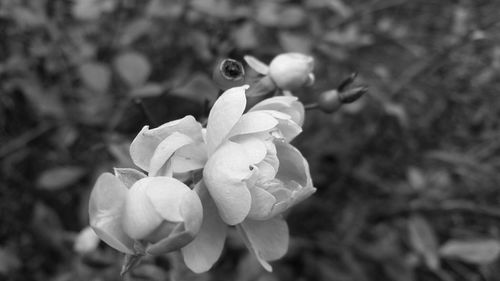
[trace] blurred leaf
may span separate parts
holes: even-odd
[[[104,12],[110,12],[116,8],[117,2],[116,0],[76,0],[73,7],[72,12],[74,17],[81,20],[93,20],[98,19],[100,15]]]
[[[352,15],[353,14],[353,10],[342,1],[340,0],[308,0],[305,2],[306,6],[314,8],[328,8],[333,11],[337,13],[344,18],[346,18]]]
[[[311,52],[313,41],[307,35],[298,33],[286,32],[282,32],[278,33],[280,44],[285,52],[297,52],[301,53],[310,54]]]
[[[493,262],[499,256],[500,252],[500,243],[498,240],[490,239],[479,239],[477,240],[451,240],[445,243],[439,250],[440,255],[447,258],[453,258],[461,260],[465,262],[476,264],[484,264]]]
[[[358,24],[350,24],[345,28],[341,30],[335,30],[325,33],[323,39],[327,42],[335,44],[341,46],[349,48],[356,48],[368,45],[371,45],[374,41],[371,35],[362,32]]]
[[[143,85],[133,89],[130,91],[129,95],[134,98],[144,98],[157,96],[162,94],[164,90],[164,88],[161,84],[151,83],[147,83]]]
[[[79,232],[75,240],[73,247],[76,252],[80,254],[85,254],[93,251],[96,250],[100,240],[96,233],[94,231],[90,226],[87,226]]]
[[[41,176],[37,179],[37,183],[40,188],[50,190],[56,190],[64,188],[69,186],[75,183],[79,180],[85,175],[86,171],[82,167],[72,166],[67,166],[63,167],[59,167],[47,170],[43,172]]]
[[[0,274],[7,274],[11,272],[12,271],[16,270],[21,267],[21,262],[17,255],[11,251],[5,248],[0,248]]]
[[[127,46],[133,43],[144,35],[153,28],[153,25],[151,21],[147,19],[139,19],[132,22],[125,27],[122,34],[120,38],[120,44],[124,46]]]
[[[227,19],[232,18],[234,15],[232,8],[230,4],[231,2],[227,0],[192,0],[190,3],[193,9],[202,13],[215,17]]]
[[[289,28],[298,27],[302,25],[306,22],[307,16],[304,10],[301,6],[297,5],[276,3],[277,2],[262,2],[258,7],[256,19],[261,25],[272,27],[284,27]]]
[[[386,102],[383,106],[386,113],[391,116],[395,117],[403,128],[407,128],[409,125],[409,121],[407,112],[404,106],[403,105],[390,102]]]
[[[133,87],[137,87],[145,83],[149,76],[151,72],[151,66],[148,60],[145,56],[140,53],[136,52],[127,52],[119,55],[115,58],[114,62],[114,66],[117,72],[120,76],[129,86]]]
[[[425,176],[421,169],[414,167],[411,166],[407,168],[406,173],[407,179],[411,187],[415,189],[416,190],[421,190],[425,188],[426,186],[427,180],[426,182]]]
[[[414,250],[420,254],[424,259],[426,265],[432,270],[436,270],[440,267],[440,263],[438,255],[438,244],[435,231],[429,223],[423,217],[415,215],[411,217],[408,221],[409,233],[410,242]]]
[[[95,62],[90,62],[82,64],[79,68],[79,74],[82,81],[87,87],[95,91],[100,92],[106,92],[109,88],[111,77],[111,73],[108,66],[104,64]]]
[[[237,47],[242,50],[249,50],[253,49],[257,47],[259,43],[255,29],[255,24],[252,22],[246,22],[240,26],[233,30],[232,29],[231,35]]]
[[[171,94],[179,96],[193,100],[203,102],[206,100],[210,100],[211,101],[217,98],[218,89],[215,85],[213,81],[205,74],[201,73],[194,73],[191,77],[182,87],[176,88],[172,90]]]

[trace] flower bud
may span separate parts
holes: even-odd
[[[214,70],[213,75],[213,79],[214,81],[220,89],[225,90],[234,87],[243,85],[245,81],[244,77],[245,73],[243,65],[238,61],[231,59],[225,59],[218,61]]]
[[[269,74],[278,87],[284,90],[293,90],[303,86],[309,85],[314,82],[314,75],[311,74],[314,66],[314,59],[310,56],[299,53],[285,53],[277,56],[272,60],[269,66]]]
[[[340,92],[337,90],[331,90],[321,93],[318,99],[318,106],[323,112],[328,113],[332,113],[339,109],[343,105],[341,104],[346,104],[351,103],[357,100],[367,92],[367,87],[359,87]]]

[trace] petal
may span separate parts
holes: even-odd
[[[182,147],[176,151],[173,157],[171,158],[173,171],[175,173],[183,173],[203,168],[207,160],[206,144],[202,143],[193,143]]]
[[[294,147],[286,142],[275,142],[278,157],[280,164],[276,178],[277,178],[284,182],[294,181],[298,183],[303,186],[312,185],[312,182],[309,169],[309,166],[307,162],[300,152]]]
[[[123,210],[128,190],[126,186],[117,178],[113,175],[109,173],[103,173],[98,179],[91,193],[89,203],[89,212],[90,224],[98,236],[106,243],[117,250],[129,254],[135,253],[133,249],[134,241],[123,231],[122,220]]]
[[[130,147],[130,153],[134,164],[144,170],[148,170],[151,158],[155,152],[156,148],[163,140],[174,132],[178,132],[188,136],[195,141],[202,141],[201,125],[195,120],[193,116],[186,116],[186,117],[166,123],[154,129],[149,130],[149,126],[145,126],[134,139]]]
[[[276,202],[276,198],[272,194],[261,188],[257,186],[255,186],[251,188],[250,187],[251,197],[252,195],[251,208],[247,218],[251,219],[260,220],[269,218],[274,205]]]
[[[250,112],[261,110],[273,110],[277,111],[282,112],[290,116],[294,122],[300,126],[302,126],[304,121],[305,111],[303,104],[299,101],[297,97],[293,96],[276,96],[262,101],[252,107],[249,111]]]
[[[288,249],[289,239],[289,233],[287,224],[281,216],[264,221],[250,220],[248,219],[238,226],[238,229],[242,235],[244,241],[249,250],[254,253],[258,260],[265,269],[272,272],[272,268],[267,261],[272,261],[280,258],[285,255]]]
[[[203,209],[201,201],[197,193],[193,190],[189,190],[189,192],[185,194],[182,199],[180,209],[181,215],[183,219],[185,228],[187,232],[193,235],[193,237],[198,233],[201,227],[203,219]]]
[[[153,206],[147,194],[148,186],[158,178],[154,178],[148,177],[149,178],[144,178],[136,182],[129,190],[126,201],[123,224],[125,232],[131,237],[138,240],[146,237],[152,233],[162,223],[163,219]]]
[[[296,136],[302,132],[302,128],[293,120],[291,116],[285,113],[275,110],[264,110],[256,112],[264,112],[271,115],[275,118],[277,119],[278,123],[277,128],[280,132],[287,142],[289,142],[295,138]]]
[[[243,115],[240,119],[235,125],[229,134],[228,138],[239,135],[246,134],[256,133],[261,132],[268,131],[272,129],[278,125],[278,121],[272,116],[263,112],[255,111],[257,112],[250,112]]]
[[[186,195],[192,193],[192,191],[188,186],[176,179],[168,177],[153,177],[149,178],[145,192],[152,206],[157,213],[159,215],[164,219],[170,222],[180,222],[184,221],[181,211],[181,206]]]
[[[244,86],[232,88],[224,92],[217,100],[210,111],[207,124],[207,133],[206,137],[207,141],[207,147],[209,155],[214,152],[217,147],[221,144],[233,127],[238,121],[243,114],[246,104],[245,90],[248,89],[248,85],[244,85]]]
[[[162,141],[157,147],[150,161],[149,170],[149,176],[157,176],[161,169],[171,157],[175,151],[184,146],[193,142],[191,138],[183,134],[175,132],[169,136]],[[169,174],[169,172],[166,173]]]
[[[159,255],[164,254],[181,249],[183,247],[192,241],[193,241],[194,237],[191,233],[185,231],[184,224],[180,222],[175,229],[168,236],[157,242],[149,245],[146,249],[146,253],[153,255]]]
[[[210,196],[204,185],[200,184],[194,189],[198,192],[202,202],[203,208],[203,222],[200,231],[194,240],[183,248],[181,249],[184,259],[185,264],[193,271],[196,273],[201,273],[209,270],[219,258],[222,252],[227,233],[227,227],[220,217],[217,210],[215,203]]]
[[[134,183],[140,179],[147,177],[145,174],[135,169],[129,168],[114,168],[114,172],[116,177],[128,188],[130,188]]]
[[[247,215],[250,209],[251,201],[251,196],[245,181],[250,177],[252,173],[250,169],[251,162],[242,146],[238,144],[230,142],[226,142],[209,158],[203,172],[204,179],[208,190],[216,204],[223,221],[230,225],[234,225],[240,223]]]
[[[267,153],[267,149],[265,143],[262,141],[256,138],[250,137],[246,138],[240,138],[237,143],[241,145],[241,148],[245,151],[248,158],[250,164],[256,164],[262,161],[265,157]]]
[[[249,66],[257,72],[264,75],[267,75],[269,71],[269,66],[264,63],[253,56],[247,55],[243,57],[245,58],[244,59]]]

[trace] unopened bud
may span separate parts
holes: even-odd
[[[277,56],[272,60],[269,66],[269,75],[279,88],[286,90],[294,90],[303,86],[309,85],[314,82],[314,76],[311,76],[314,65],[314,59],[310,56],[299,53],[285,53]]]
[[[328,113],[332,113],[336,111],[344,104],[348,104],[353,102],[357,100],[367,92],[367,87],[359,87],[340,92],[337,90],[332,90],[321,93],[319,97],[317,102],[318,106],[323,112]]]
[[[213,79],[214,81],[220,89],[225,90],[234,87],[240,86],[244,84],[244,79],[245,73],[243,65],[238,61],[231,59],[223,59],[217,63],[213,73]]]
[[[367,87],[358,87],[356,88],[350,89],[345,91],[341,91],[339,94],[339,98],[341,102],[341,103],[346,104],[351,103],[357,100],[366,93],[367,93],[368,89]]]

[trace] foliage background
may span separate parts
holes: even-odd
[[[209,274],[198,276],[192,280],[445,280],[499,280],[500,160],[500,36],[500,2],[492,0],[350,0],[239,1],[219,0],[113,0],[39,1],[1,0],[0,7],[0,276],[4,280],[119,280],[120,255],[105,246],[86,254],[74,252],[75,235],[88,224],[87,205],[89,193],[98,174],[111,168],[132,166],[127,154],[130,139],[148,122],[158,124],[190,114],[203,119],[205,100],[213,101],[219,91],[211,79],[212,68],[220,57],[240,58],[248,53],[268,62],[278,53],[296,51],[312,54],[316,59],[316,86],[295,92],[304,103],[313,102],[321,91],[333,88],[353,71],[360,73],[356,84],[369,86],[369,95],[332,115],[309,111],[303,133],[295,142],[309,161],[318,192],[287,216],[293,237],[287,257],[275,263],[275,273],[264,273],[237,239],[230,238],[220,262]],[[169,259],[157,258],[139,268],[129,280],[168,280]],[[149,111],[149,122],[137,100]],[[249,84],[256,74],[248,71]]]

